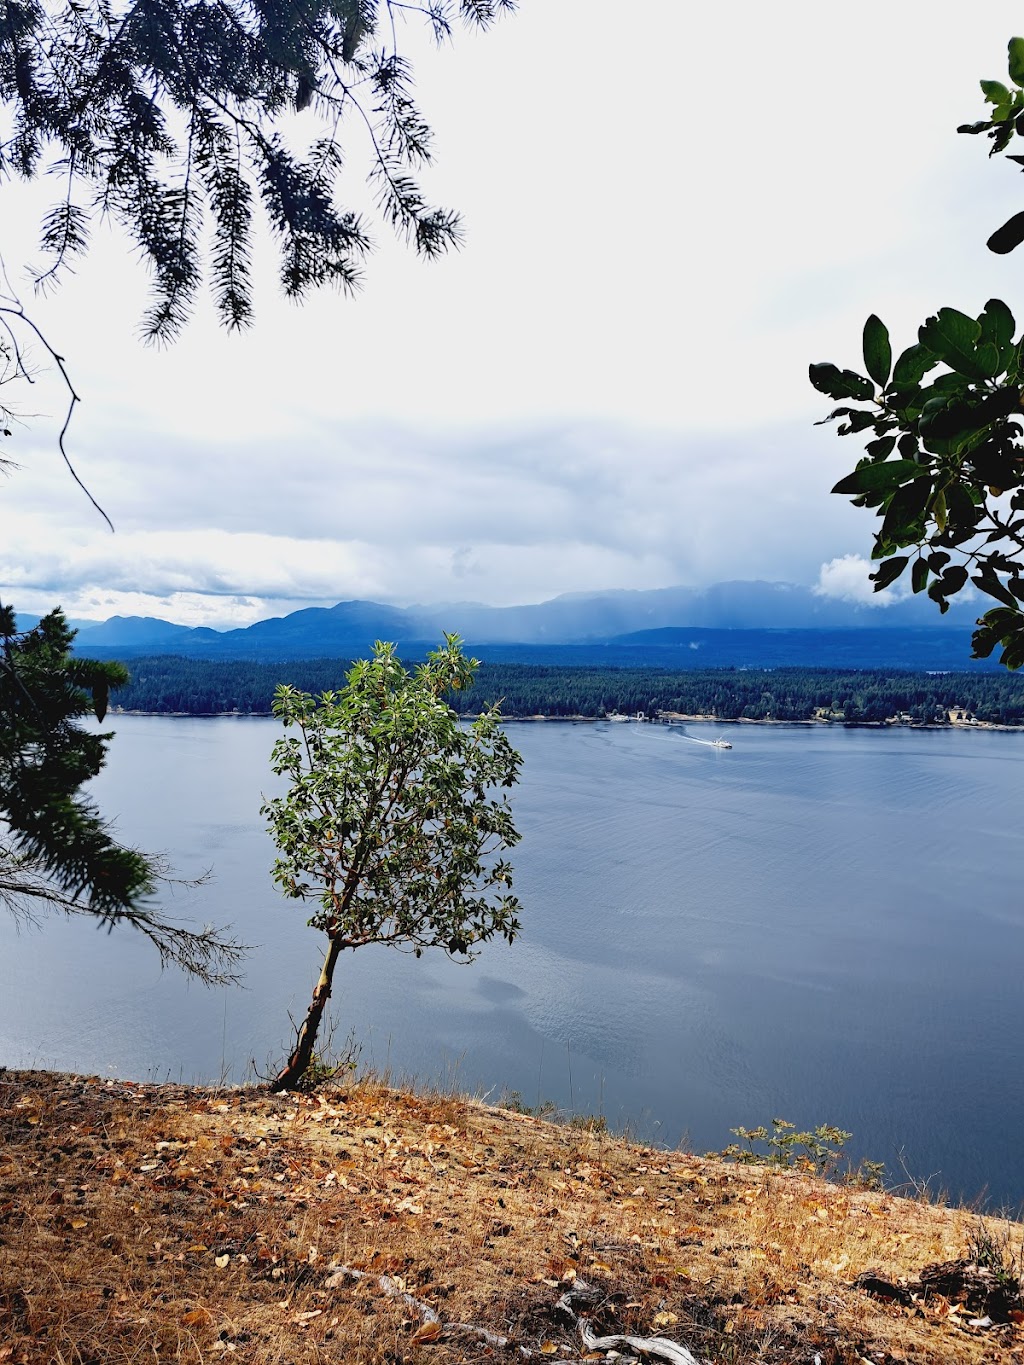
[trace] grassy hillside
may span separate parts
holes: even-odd
[[[622,1336],[648,1339],[647,1353],[674,1341],[711,1362],[841,1365],[1024,1361],[1024,1316],[1005,1298],[992,1267],[1020,1245],[1021,1227],[913,1200],[825,1184],[798,1172],[775,1172],[635,1146],[593,1127],[561,1126],[452,1096],[419,1096],[365,1082],[300,1096],[148,1085],[39,1073],[0,1072],[0,1359],[18,1365],[153,1361],[344,1362],[362,1365],[504,1361],[639,1358]],[[980,1251],[989,1269],[964,1271]]]

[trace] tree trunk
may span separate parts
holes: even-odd
[[[340,937],[331,937],[320,976],[314,991],[309,1009],[298,1033],[295,1046],[285,1065],[271,1084],[272,1093],[296,1088],[312,1061],[316,1037],[327,1002],[330,997],[334,970],[345,941]]]

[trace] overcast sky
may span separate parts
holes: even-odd
[[[68,443],[80,473],[118,527],[112,536],[64,472],[55,446],[63,393],[45,371],[31,391],[5,393],[27,418],[6,446],[21,467],[0,488],[0,597],[29,612],[61,603],[72,617],[144,614],[217,627],[356,596],[396,602],[534,602],[563,592],[764,578],[861,591],[873,520],[827,491],[854,464],[859,447],[812,423],[828,409],[805,379],[809,360],[858,366],[861,324],[873,310],[889,324],[898,350],[940,304],[975,312],[994,294],[1024,310],[1024,259],[992,257],[983,241],[1024,198],[1011,166],[987,160],[985,141],[956,136],[956,124],[984,116],[978,77],[1005,78],[1005,41],[1024,23],[1018,3],[996,0],[971,8],[944,0],[862,0],[853,9],[809,0],[698,5],[675,0],[523,0],[520,14],[438,52],[416,39],[418,96],[436,135],[437,164],[424,178],[429,198],[464,211],[466,247],[441,263],[424,264],[377,227],[378,248],[355,301],[328,293],[298,308],[275,297],[272,251],[263,253],[254,330],[225,336],[203,310],[174,347],[156,351],[137,340],[146,280],[125,241],[101,230],[92,255],[53,297],[32,302],[34,316],[67,359],[82,399]],[[20,289],[47,193],[1,185],[0,247]]]

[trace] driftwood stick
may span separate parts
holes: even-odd
[[[325,1288],[335,1288],[343,1279],[375,1281],[388,1296],[398,1299],[421,1315],[425,1323],[437,1324],[445,1331],[457,1331],[475,1336],[492,1348],[503,1349],[510,1344],[507,1338],[476,1325],[452,1322],[444,1323],[434,1308],[405,1291],[389,1275],[377,1275],[346,1266],[340,1266],[333,1269],[331,1275],[325,1283]],[[531,1355],[529,1351],[519,1347],[520,1354]]]
[[[589,1352],[603,1352],[626,1349],[641,1355],[658,1357],[672,1365],[701,1365],[700,1361],[684,1346],[661,1337],[647,1338],[617,1334],[601,1337],[595,1336],[587,1318],[577,1314],[574,1302],[593,1305],[600,1296],[600,1290],[578,1277],[556,1303],[556,1307],[571,1318],[579,1327],[584,1347]]]
[[[418,1312],[427,1323],[441,1323],[440,1316],[431,1306],[417,1299],[397,1286],[390,1276],[380,1275],[377,1281],[388,1296],[398,1298],[408,1306]]]
[[[619,1351],[624,1348],[640,1355],[657,1357],[673,1365],[703,1365],[686,1347],[663,1338],[645,1338],[622,1335],[595,1337],[587,1319],[577,1315],[573,1307],[573,1300],[593,1302],[600,1292],[580,1278],[559,1299],[557,1307],[568,1315],[578,1325],[584,1347],[589,1352]],[[325,1282],[324,1288],[335,1288],[346,1279],[375,1281],[388,1296],[398,1299],[417,1312],[426,1323],[436,1323],[445,1331],[463,1332],[475,1336],[492,1348],[503,1349],[511,1344],[507,1338],[476,1325],[452,1322],[444,1324],[435,1309],[402,1289],[390,1275],[377,1275],[346,1266],[336,1266]],[[536,1353],[520,1345],[518,1355],[531,1359]],[[575,1365],[569,1361],[552,1361],[550,1365]]]
[[[685,1347],[664,1338],[645,1338],[618,1334],[604,1337],[595,1337],[587,1320],[582,1318],[579,1325],[583,1344],[588,1351],[599,1351],[603,1352],[625,1348],[649,1356],[656,1356],[675,1365],[700,1365],[698,1359]]]
[[[324,1287],[329,1289],[336,1288],[344,1279],[357,1280],[367,1279],[376,1282],[389,1297],[398,1298],[421,1315],[426,1323],[442,1323],[439,1314],[430,1306],[401,1289],[389,1275],[376,1275],[346,1266],[333,1267],[331,1274],[325,1282]]]

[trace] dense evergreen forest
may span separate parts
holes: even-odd
[[[704,669],[686,670],[544,666],[483,663],[473,687],[450,698],[455,710],[467,715],[498,699],[508,716],[597,717],[611,712],[652,715],[662,710],[722,719],[797,721],[822,718],[861,723],[879,722],[900,715],[917,723],[945,721],[951,709],[985,722],[1024,724],[1024,675],[1005,673],[904,673],[878,670],[778,669]],[[119,709],[156,713],[215,714],[219,713],[268,714],[275,686],[283,681],[313,693],[342,687],[347,664],[334,658],[289,663],[217,662],[162,656],[132,660],[131,681],[112,698]]]

